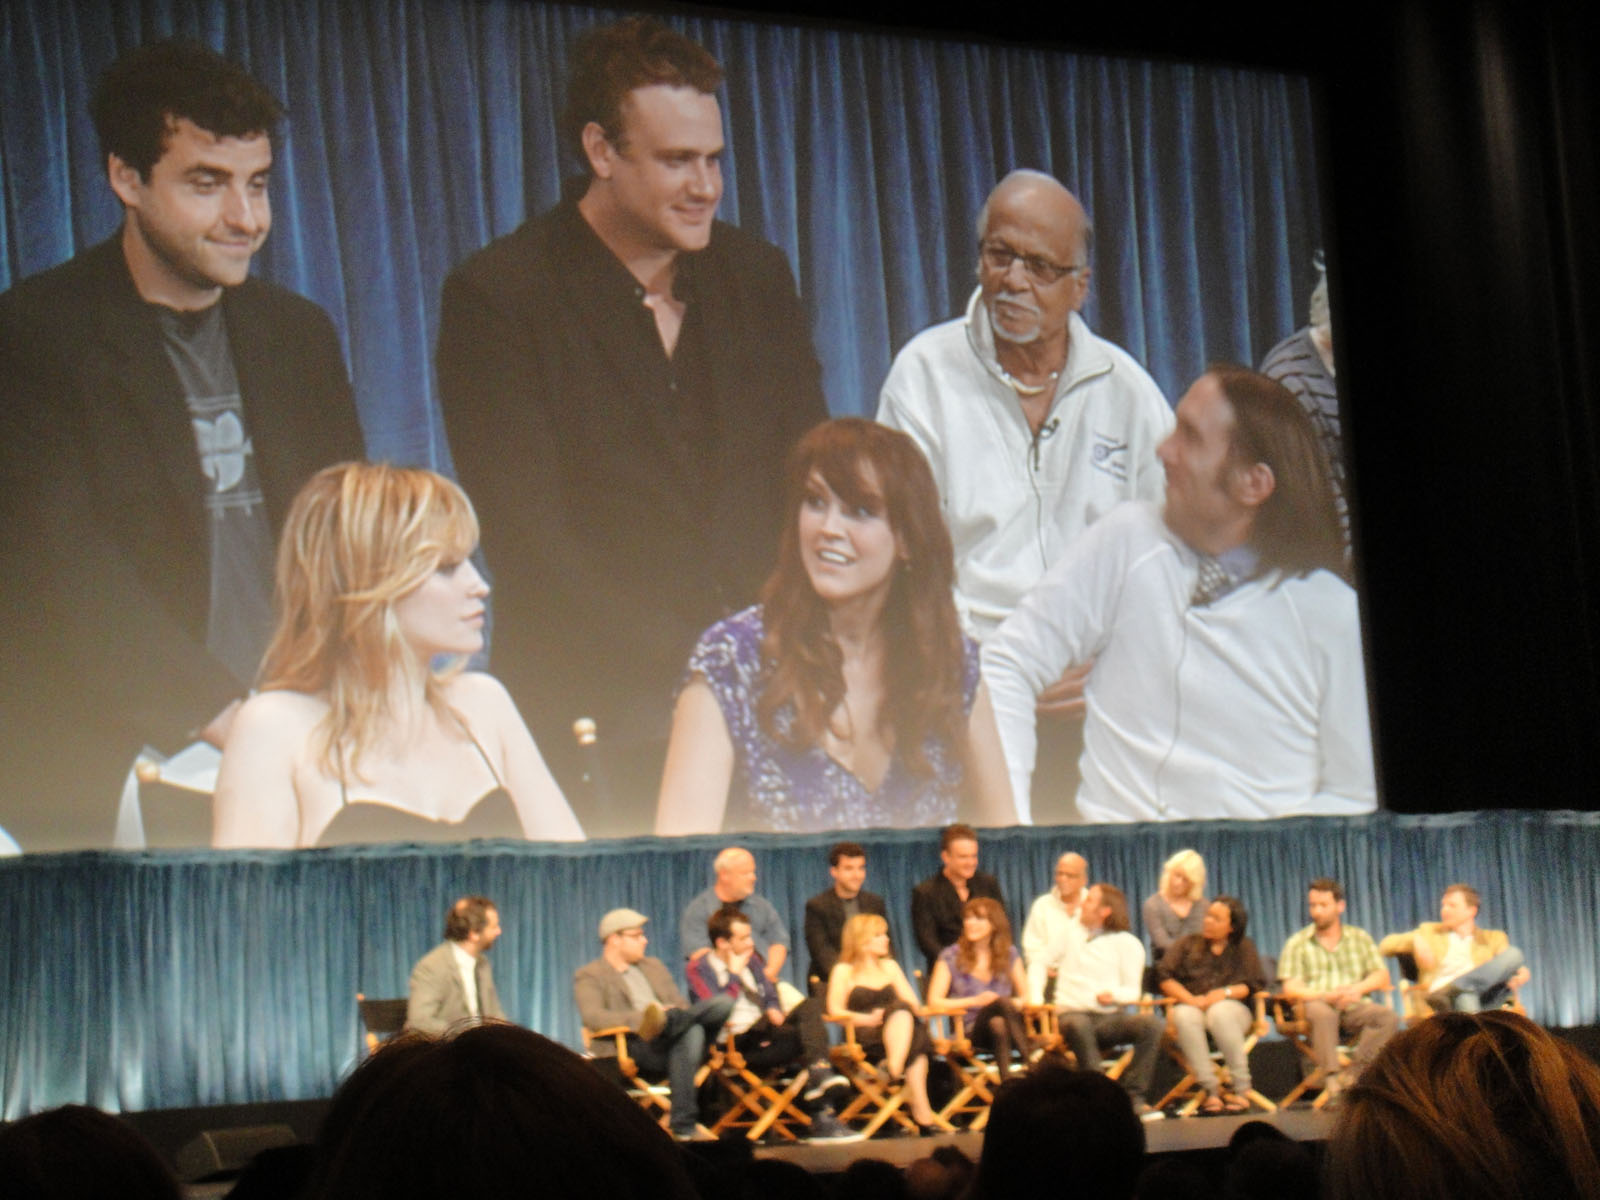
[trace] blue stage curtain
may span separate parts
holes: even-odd
[[[1172,402],[1210,360],[1254,362],[1305,318],[1313,249],[1323,242],[1309,81],[1301,77],[766,24],[668,17],[726,65],[727,190],[721,214],[782,246],[797,271],[835,413],[871,413],[893,353],[920,328],[960,313],[974,282],[976,214],[988,190],[1007,169],[1037,166],[1077,190],[1097,224],[1096,273],[1086,316],[1094,327],[1144,361]],[[579,32],[621,11],[480,0],[6,0],[0,15],[0,290],[111,234],[119,219],[85,107],[97,73],[121,50],[164,35],[187,34],[243,61],[289,105],[273,186],[275,224],[257,270],[327,307],[343,336],[372,456],[450,469],[431,373],[440,287],[450,266],[556,200],[563,167],[556,134],[569,49]]]
[[[597,922],[606,909],[626,904],[650,915],[650,952],[679,968],[678,913],[709,882],[718,840],[601,841],[571,846],[483,843],[441,848],[390,847],[300,852],[36,855],[0,861],[0,1077],[6,1118],[73,1100],[119,1110],[327,1096],[354,1060],[360,1045],[354,995],[403,996],[410,965],[440,939],[445,908],[455,896],[479,891],[497,900],[505,932],[492,953],[497,982],[511,1017],[577,1047],[578,1027],[570,996],[571,972],[598,953]],[[1020,925],[1033,898],[1051,885],[1054,858],[1069,848],[1088,857],[1092,879],[1117,883],[1136,905],[1154,888],[1163,858],[1187,845],[1208,862],[1209,894],[1238,894],[1250,912],[1250,933],[1265,954],[1277,954],[1286,935],[1303,925],[1306,883],[1330,873],[1349,889],[1348,920],[1378,935],[1435,918],[1443,887],[1464,880],[1482,891],[1481,924],[1507,930],[1528,956],[1534,979],[1523,995],[1534,1019],[1556,1026],[1600,1021],[1600,814],[1491,812],[1437,817],[1380,814],[1364,818],[1013,830],[983,834],[982,866],[998,875],[1014,922]],[[924,831],[861,835],[869,854],[868,887],[888,898],[898,954],[908,970],[919,962],[908,925],[911,888],[938,868],[936,836]],[[747,838],[758,859],[758,890],[777,906],[798,942],[805,898],[827,887],[825,836]],[[801,982],[806,955],[798,948],[789,976]]]

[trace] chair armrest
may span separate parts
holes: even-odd
[[[627,1050],[627,1036],[635,1031],[620,1025],[597,1030],[582,1029],[582,1036],[586,1052],[590,1047],[593,1041],[613,1039],[616,1050],[616,1056],[621,1063],[631,1064],[633,1061]]]

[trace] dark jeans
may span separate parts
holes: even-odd
[[[1062,1011],[1058,1017],[1060,1031],[1083,1069],[1098,1070],[1101,1064],[1100,1049],[1132,1043],[1135,1057],[1119,1080],[1134,1100],[1145,1099],[1153,1073],[1162,1033],[1162,1020],[1148,1013]]]
[[[762,1021],[734,1038],[734,1046],[745,1058],[751,1069],[759,1073],[790,1063],[809,1065],[828,1062],[829,1045],[820,1004],[815,998],[808,998],[788,1013],[782,1025],[774,1026]]]
[[[629,1052],[646,1071],[667,1072],[671,1097],[670,1126],[674,1134],[686,1135],[694,1131],[699,1116],[694,1077],[705,1056],[707,1044],[714,1038],[734,1006],[731,996],[717,996],[697,1003],[689,1008],[666,1009],[666,1027],[655,1039],[645,1041],[635,1036],[629,1036]]]

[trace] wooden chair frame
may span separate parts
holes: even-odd
[[[708,1062],[708,1068],[715,1076],[728,1098],[728,1106],[711,1128],[712,1134],[719,1137],[730,1131],[743,1130],[745,1139],[757,1142],[770,1131],[792,1142],[799,1140],[802,1131],[811,1127],[811,1117],[800,1109],[796,1102],[809,1078],[809,1070],[791,1065],[777,1067],[763,1074],[754,1070],[734,1045],[733,1035],[724,1031]]]
[[[865,1121],[859,1131],[866,1137],[871,1137],[891,1119],[907,1132],[918,1133],[916,1122],[902,1110],[907,1098],[903,1088],[893,1088],[882,1071],[869,1062],[867,1052],[857,1037],[855,1026],[849,1014],[827,1014],[824,1020],[843,1029],[843,1039],[831,1047],[830,1055],[834,1066],[848,1081],[857,1093],[837,1115],[842,1122]],[[936,1124],[952,1132],[951,1127],[936,1115]]]
[[[1277,992],[1267,997],[1272,1011],[1274,1025],[1280,1035],[1292,1043],[1305,1060],[1300,1066],[1309,1068],[1297,1085],[1277,1102],[1279,1107],[1287,1108],[1299,1101],[1309,1090],[1320,1089],[1317,1098],[1311,1102],[1314,1109],[1322,1110],[1332,1098],[1326,1087],[1329,1071],[1318,1062],[1311,1041],[1311,1026],[1306,1013],[1305,1000],[1292,999]],[[1339,1070],[1343,1071],[1352,1064],[1352,1047],[1341,1039],[1337,1047]],[[1369,994],[1384,996],[1384,1004],[1392,1004],[1393,990],[1392,983]]]
[[[639,1064],[628,1051],[627,1035],[637,1032],[625,1026],[614,1026],[599,1030],[580,1029],[586,1056],[597,1063],[611,1057],[617,1066],[624,1089],[663,1129],[670,1129],[671,1100],[669,1087],[664,1083],[656,1083],[644,1078]],[[612,1039],[615,1047],[614,1056],[600,1056],[593,1053],[593,1042]],[[694,1078],[694,1085],[698,1090],[710,1073],[712,1060],[708,1057],[707,1061],[701,1064]],[[701,1123],[696,1127],[709,1135],[710,1131]]]
[[[989,1056],[978,1051],[965,1030],[963,1009],[952,1006],[929,1006],[926,1010],[929,1022],[929,1031],[935,1052],[944,1058],[957,1078],[958,1088],[951,1098],[937,1113],[940,1123],[953,1130],[952,1117],[971,1115],[972,1119],[966,1127],[969,1131],[982,1131],[986,1126],[996,1089],[1001,1081],[999,1067]]]

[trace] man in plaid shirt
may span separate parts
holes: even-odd
[[[1282,991],[1290,999],[1304,1001],[1317,1063],[1327,1072],[1330,1100],[1356,1079],[1398,1027],[1398,1014],[1390,1006],[1367,1000],[1367,994],[1389,987],[1391,980],[1371,937],[1362,929],[1342,923],[1346,902],[1342,885],[1331,878],[1317,878],[1309,884],[1308,905],[1312,923],[1287,938],[1278,964]],[[1350,1068],[1341,1072],[1338,1057],[1340,1036],[1357,1038]]]

